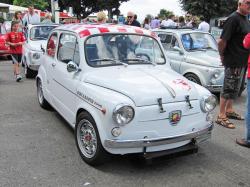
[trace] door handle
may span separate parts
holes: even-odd
[[[55,67],[56,65],[56,63],[52,63],[52,67]]]

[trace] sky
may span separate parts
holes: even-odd
[[[175,15],[183,15],[184,13],[181,9],[181,7],[179,3],[179,0],[129,0],[128,2],[124,2],[120,7],[121,15],[122,13],[125,17],[128,11],[131,11],[138,15],[138,19],[139,21],[143,21],[146,15],[149,14],[156,16],[160,11],[160,9],[165,9],[174,12]]]

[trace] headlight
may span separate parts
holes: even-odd
[[[32,58],[36,60],[40,58],[40,54],[38,53],[33,53]]]
[[[214,78],[218,78],[220,74],[220,72],[217,68],[217,70],[215,70],[213,76]]]
[[[216,107],[217,101],[216,97],[213,95],[209,95],[211,96],[204,96],[201,101],[201,110],[206,113],[206,112],[210,112]]]
[[[134,117],[134,110],[131,106],[123,104],[119,105],[114,109],[113,114],[113,120],[119,125],[123,125],[127,124],[132,121],[132,120]]]

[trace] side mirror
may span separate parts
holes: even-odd
[[[68,61],[67,67],[67,71],[70,72],[76,72],[81,71],[81,70],[75,62],[71,61],[69,63]]]
[[[42,47],[42,43],[40,47],[42,52],[45,53],[45,50],[43,46]]]
[[[181,48],[180,48],[176,46],[175,46],[172,48],[176,51],[179,51],[180,55],[183,55],[184,53]]]

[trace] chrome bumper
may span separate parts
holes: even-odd
[[[206,87],[209,91],[214,92],[221,92],[222,86],[224,85],[207,85]]]
[[[38,71],[40,65],[32,64],[31,63],[28,67],[33,70],[36,71]]]
[[[210,138],[211,136],[211,132],[213,128],[213,124],[211,123],[210,125],[205,128],[201,130],[188,133],[177,136],[168,137],[158,138],[147,139],[129,140],[116,140],[108,139],[104,141],[104,146],[108,148],[138,148],[147,147],[164,145],[169,144],[176,143],[188,140],[196,140],[198,143],[206,140]]]

